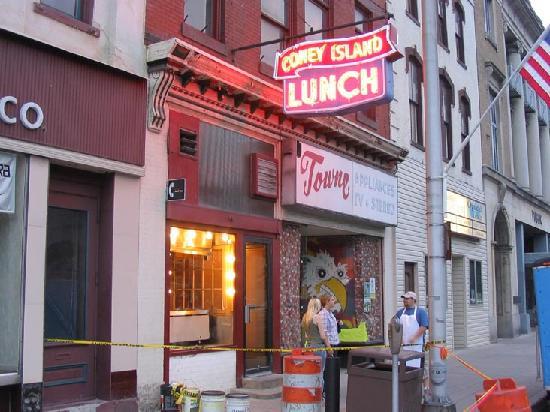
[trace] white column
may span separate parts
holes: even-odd
[[[529,189],[529,177],[528,158],[527,141],[526,124],[524,108],[524,99],[523,94],[521,96],[512,98],[510,100],[512,112],[512,126],[513,160],[516,184],[525,189]],[[514,67],[520,66],[521,58],[520,53],[511,46],[508,56],[508,62]]]
[[[542,197],[542,187],[541,156],[539,136],[539,126],[537,113],[526,113],[527,127],[528,162],[529,176],[530,190],[532,194],[538,197]]]
[[[545,126],[541,125],[539,128],[539,132],[540,148],[541,158],[546,160],[541,162],[542,180],[542,191],[544,199],[547,203],[550,203],[550,141],[549,126]]]

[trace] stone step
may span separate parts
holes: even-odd
[[[257,399],[276,399],[281,397],[282,393],[282,387],[278,387],[274,388],[261,389],[239,388],[233,388],[229,391],[232,393],[236,393],[249,395],[250,398]]]
[[[248,389],[267,389],[281,387],[283,383],[283,374],[273,374],[269,373],[269,374],[259,376],[247,377],[243,378],[242,383],[242,387]]]

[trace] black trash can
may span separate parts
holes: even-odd
[[[392,411],[392,354],[388,348],[363,348],[350,351],[348,361],[348,379],[346,405],[346,412],[364,412],[368,403],[368,410],[377,411]],[[398,358],[399,362],[398,376],[399,382],[399,412],[420,412],[422,407],[422,392],[423,368],[406,367],[406,361],[425,357],[423,353],[412,351],[401,351]]]

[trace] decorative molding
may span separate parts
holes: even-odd
[[[165,68],[167,69],[150,72],[148,84],[149,89],[148,94],[148,129],[159,134],[165,122],[166,118],[165,104],[166,98],[174,80],[175,74],[173,70],[169,68]]]

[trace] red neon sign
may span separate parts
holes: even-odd
[[[393,97],[393,75],[390,62],[401,56],[391,38],[397,38],[391,26],[387,25],[375,31],[350,38],[307,42],[296,45],[277,54],[276,58],[274,78],[283,80],[284,92],[284,111],[289,114],[316,113],[340,113],[355,110],[360,106],[377,101],[387,101]]]

